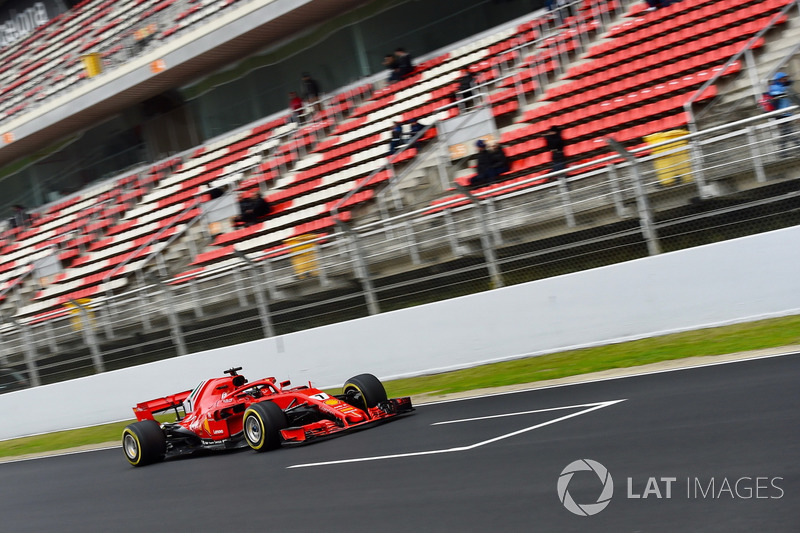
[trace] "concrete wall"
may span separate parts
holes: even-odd
[[[358,373],[370,372],[384,378],[414,375],[551,352],[568,348],[592,346],[678,331],[768,317],[800,313],[800,245],[800,226],[520,285],[329,326],[17,392],[0,396],[0,410],[3,414],[0,439],[131,418],[134,403],[194,387],[200,381],[233,366],[242,366],[248,379],[272,376],[299,384],[311,380],[322,386],[333,386]]]

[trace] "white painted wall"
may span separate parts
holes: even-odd
[[[570,348],[598,345],[666,333],[769,317],[800,313],[800,226],[510,287],[235,346],[194,354],[66,382],[0,395],[0,439],[131,418],[134,403],[192,388],[200,381],[233,366],[242,366],[248,379],[272,376],[299,384],[309,380],[323,386],[338,385],[352,375],[368,371],[384,378],[416,375],[488,362],[542,354]]]

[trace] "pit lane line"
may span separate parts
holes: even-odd
[[[575,408],[586,407],[586,409],[551,420],[479,442],[470,445],[450,448],[395,454],[328,461],[301,464],[288,466],[287,469],[293,469],[371,461],[440,454],[467,451],[503,440],[594,411],[625,401],[624,399],[601,402],[566,406],[514,413],[509,413],[468,419],[464,419],[435,423],[431,425],[457,423],[528,414]]]

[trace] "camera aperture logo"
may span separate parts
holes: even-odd
[[[566,509],[579,516],[591,516],[597,514],[607,507],[613,495],[614,486],[612,477],[606,468],[598,462],[590,459],[579,459],[566,466],[558,478],[557,489],[559,499]],[[568,490],[568,486],[575,473],[582,471],[593,471],[597,476],[602,486],[601,491],[596,502],[579,504],[575,502]]]

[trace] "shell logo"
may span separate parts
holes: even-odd
[[[162,72],[167,69],[165,61],[163,59],[159,59],[154,61],[150,64],[150,68],[153,73],[158,73]]]
[[[325,404],[333,406],[333,405],[337,405],[340,403],[338,399],[332,398],[325,400]]]

